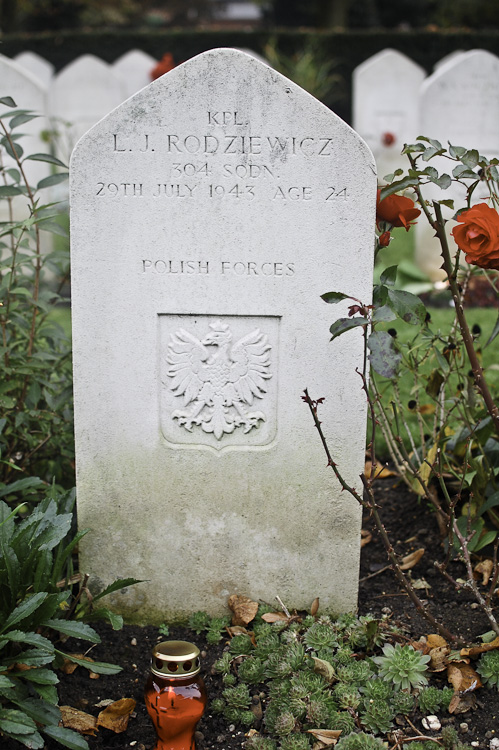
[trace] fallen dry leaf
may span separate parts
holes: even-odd
[[[335,745],[342,732],[339,730],[315,729],[306,730],[311,734],[325,746],[330,745]]]
[[[230,626],[226,628],[227,631],[230,636],[233,637],[237,635],[244,635],[249,633],[249,632],[246,628],[242,626],[237,625],[235,626]]]
[[[289,619],[283,612],[275,613],[265,613],[262,617],[263,620],[268,623],[272,623],[282,621],[286,621]]]
[[[335,678],[335,671],[333,666],[327,661],[316,657],[312,657],[314,662],[314,672],[322,676],[329,683],[333,682]]]
[[[130,714],[134,711],[136,704],[136,700],[129,698],[123,698],[111,704],[98,714],[97,725],[111,730],[116,733],[120,733],[126,730],[128,723]]]
[[[363,529],[361,531],[361,548],[362,548],[372,541],[372,533],[367,530]]]
[[[440,647],[432,648],[429,653],[430,655],[430,661],[428,666],[431,671],[436,672],[444,671],[447,667],[448,663],[448,657],[451,651],[451,649],[447,646],[442,646]]]
[[[475,567],[473,572],[477,574],[476,578],[480,576],[478,575],[482,575],[482,585],[486,586],[489,581],[493,571],[494,565],[492,559],[487,559],[480,561]]]
[[[479,655],[482,653],[493,650],[499,648],[499,636],[489,643],[485,643],[475,646],[469,648],[465,648],[461,649],[460,654],[461,656],[465,657],[469,656],[474,657]]]
[[[426,548],[420,548],[402,558],[400,566],[401,570],[409,570],[413,568],[420,561],[424,554]]]
[[[245,626],[256,617],[258,610],[258,603],[245,596],[234,594],[229,597],[228,602],[229,608],[233,611],[232,624],[234,626]]]
[[[462,693],[467,691],[471,692],[482,686],[480,677],[470,664],[449,664],[447,671],[448,680],[456,692]]]
[[[454,714],[465,713],[474,708],[475,707],[476,699],[475,695],[472,693],[468,693],[464,695],[459,693],[455,693],[450,702],[449,707],[449,713]]]
[[[82,734],[93,736],[97,733],[97,721],[95,717],[87,713],[74,708],[70,706],[60,706],[62,725],[66,728],[74,730]]]
[[[312,604],[310,608],[310,613],[313,617],[317,614],[319,607],[319,597],[316,597],[312,603]]]
[[[375,479],[382,479],[391,477],[399,475],[397,473],[391,470],[386,467],[381,467],[377,463],[375,473]],[[369,460],[365,462],[364,474],[367,479],[371,479],[372,467],[372,462]]]
[[[426,641],[430,650],[434,648],[446,647],[448,644],[444,638],[438,634],[430,634],[426,636]]]

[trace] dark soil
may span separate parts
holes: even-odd
[[[103,641],[90,652],[94,659],[122,664],[123,671],[116,676],[100,676],[98,680],[90,679],[88,671],[80,667],[71,675],[60,674],[60,704],[73,706],[96,716],[100,709],[95,705],[104,699],[134,698],[138,703],[127,730],[120,735],[102,728],[96,737],[87,737],[91,750],[123,750],[127,748],[150,750],[154,747],[155,735],[144,706],[143,689],[148,672],[151,651],[156,641],[165,639],[155,627],[126,626],[119,632],[112,631],[109,626],[100,623],[97,627]],[[426,550],[421,560],[411,573],[414,580],[423,578],[430,586],[419,593],[435,617],[468,642],[477,640],[479,635],[489,630],[491,626],[468,594],[456,592],[433,567],[432,561],[443,556],[435,517],[426,507],[392,478],[379,483],[378,497],[385,526],[390,533],[397,552],[404,555],[423,546]],[[359,614],[391,614],[392,620],[405,626],[407,636],[415,640],[435,631],[418,613],[406,594],[401,593],[391,570],[380,570],[386,566],[386,556],[380,539],[373,531],[373,538],[362,550],[359,602]],[[476,703],[474,709],[456,716],[440,716],[443,725],[452,724],[459,732],[463,742],[488,750],[491,738],[499,736],[499,692],[483,688],[476,692]],[[207,750],[215,747],[221,750],[235,750],[244,744],[244,733],[209,711],[209,706],[198,728],[197,743],[198,750]],[[214,661],[219,658],[227,641],[223,640],[218,646],[207,646],[205,639],[184,628],[171,627],[168,638],[195,641],[202,650],[204,677],[210,701],[221,694],[222,687],[220,676],[211,674]],[[422,734],[436,738],[439,734],[424,730],[421,722],[422,716],[417,713],[398,727],[408,737]],[[2,738],[0,743],[1,750],[19,750],[19,743]],[[445,671],[431,678],[432,684],[445,686]],[[68,651],[85,650],[86,644],[72,643]],[[60,750],[60,745],[47,741],[46,750]],[[457,563],[451,573],[458,577],[464,574]],[[370,520],[365,518],[364,529],[373,530]],[[394,737],[388,739],[390,749],[394,744]]]

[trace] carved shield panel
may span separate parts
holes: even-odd
[[[163,436],[173,447],[210,448],[218,452],[228,449],[256,449],[268,446],[275,440],[277,428],[278,357],[279,343],[279,318],[272,316],[242,316],[172,315],[159,315],[160,388],[160,420]]]

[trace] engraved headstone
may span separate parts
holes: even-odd
[[[129,51],[117,59],[112,65],[113,71],[120,76],[123,84],[125,98],[129,97],[151,82],[151,73],[157,63],[156,59],[141,50],[134,49]]]
[[[450,144],[477,150],[488,158],[499,157],[499,131],[497,125],[499,118],[499,58],[491,53],[483,50],[475,50],[458,55],[450,60],[426,80],[421,89],[419,134],[438,140],[446,147]],[[419,267],[434,281],[444,278],[445,274],[441,269],[440,246],[427,222],[420,220],[416,226],[416,243],[415,260]],[[465,205],[466,190],[455,183],[444,193],[432,183],[424,187],[425,200],[440,199],[455,199],[457,208]],[[440,172],[450,173],[454,165],[442,158],[429,162]],[[475,190],[472,202],[479,202],[487,199],[486,185]],[[450,219],[455,211],[443,207],[446,218]],[[448,221],[447,227],[450,232],[454,224]],[[455,247],[453,239],[450,244]]]
[[[92,55],[83,55],[72,62],[56,74],[49,89],[48,108],[55,128],[59,133],[58,150],[63,160],[68,160],[75,143],[83,134],[99,120],[120,104],[127,97],[121,80],[107,63]]]
[[[267,66],[238,50],[211,50],[184,63],[137,94],[95,126],[75,147],[71,164],[72,276],[78,506],[79,524],[92,530],[81,543],[82,569],[94,573],[104,585],[119,576],[134,576],[148,581],[114,597],[112,605],[133,620],[163,620],[201,609],[223,613],[230,592],[271,600],[278,593],[289,607],[303,608],[317,595],[324,611],[343,611],[356,607],[359,555],[360,508],[335,482],[301,393],[308,386],[313,398],[327,397],[320,414],[335,457],[349,482],[361,489],[359,475],[363,468],[366,407],[355,367],[362,367],[362,340],[354,331],[330,344],[328,328],[336,317],[347,313],[347,302],[331,308],[319,296],[336,288],[366,301],[371,297],[375,180],[373,157],[358,135],[320,102]]]
[[[419,89],[425,77],[425,71],[402,53],[391,49],[385,49],[365,61],[353,71],[353,127],[366,140],[372,151],[376,161],[379,179],[401,167],[406,168],[406,157],[400,154],[405,143],[411,142],[418,136],[418,101]]]

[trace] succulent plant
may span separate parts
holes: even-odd
[[[242,655],[247,655],[253,650],[253,646],[250,635],[242,634],[241,635],[237,635],[232,638],[229,644],[229,649],[230,653],[237,656]]]
[[[344,645],[338,649],[335,655],[334,662],[334,666],[344,665],[348,665],[351,661],[353,657],[354,653],[352,649],[348,646]]]
[[[220,659],[217,660],[214,664],[214,669],[216,673],[226,674],[230,672],[231,666],[231,657],[229,653],[225,652]]]
[[[263,659],[276,652],[280,647],[279,635],[271,630],[257,637],[257,644],[256,655]]]
[[[391,684],[378,678],[376,678],[369,681],[366,685],[362,687],[362,692],[364,701],[375,700],[387,700],[393,695],[393,689]]]
[[[220,631],[218,630],[214,630],[208,629],[206,635],[206,637],[207,643],[213,645],[219,643],[222,639],[222,635]]]
[[[379,733],[384,734],[388,732],[393,725],[394,711],[392,707],[386,701],[380,700],[373,700],[371,699],[360,717],[361,723],[371,732],[375,734]]]
[[[434,686],[429,686],[422,689],[418,697],[418,706],[422,713],[427,714],[435,714],[441,707],[443,695],[441,690]]]
[[[269,683],[269,697],[277,701],[287,700],[290,694],[292,685],[290,679],[285,679]]]
[[[476,668],[483,682],[490,687],[497,687],[499,690],[499,651],[496,650],[488,652],[482,654],[479,660]]]
[[[211,701],[210,707],[213,712],[214,713],[218,714],[223,712],[226,706],[226,704],[224,700],[220,698],[216,698]]]
[[[260,659],[252,657],[248,657],[238,666],[238,676],[241,681],[251,684],[257,684],[263,681],[264,677],[264,662]]]
[[[329,718],[330,714],[335,712],[336,706],[333,701],[329,702],[326,696],[320,698],[312,699],[309,704],[307,709],[306,716],[307,720],[314,728],[325,727]]]
[[[311,671],[302,671],[292,677],[290,683],[291,687],[290,692],[291,697],[307,698],[317,694],[321,694],[328,685],[322,676]]]
[[[229,687],[224,690],[222,694],[229,707],[243,710],[248,709],[251,703],[251,697],[247,685],[243,683],[240,683],[234,687]]]
[[[240,723],[244,726],[248,727],[252,726],[255,720],[255,716],[253,712],[250,710],[243,710],[245,711],[241,711],[240,718]]]
[[[338,702],[339,706],[346,709],[349,708],[356,709],[360,703],[360,695],[357,689],[354,685],[343,683],[338,683],[334,689],[334,696]]]
[[[379,666],[379,676],[387,681],[391,681],[397,689],[406,689],[417,688],[427,685],[427,679],[424,674],[427,669],[427,664],[430,659],[430,655],[424,655],[417,651],[412,646],[396,644],[395,646],[390,644],[386,644],[383,649],[383,656],[376,657],[372,660]]]
[[[306,632],[304,636],[304,641],[307,646],[308,647],[316,651],[323,648],[337,647],[339,645],[337,633],[333,627],[329,624],[317,622],[312,625]]]
[[[371,734],[361,733],[352,733],[344,737],[342,735],[335,747],[335,750],[387,750],[381,739],[375,737]]]
[[[210,620],[209,616],[206,612],[202,611],[197,611],[190,616],[188,622],[189,628],[191,629],[199,635],[201,632],[207,628]]]
[[[368,660],[357,661],[353,660],[347,665],[342,665],[338,667],[337,672],[338,679],[342,682],[354,684],[358,686],[366,684],[372,676],[373,671]]]
[[[310,750],[310,740],[308,734],[294,732],[282,738],[280,742],[279,750]]]
[[[291,734],[295,728],[296,722],[295,718],[290,711],[285,711],[276,717],[274,724],[274,732],[279,735],[283,736]]]
[[[272,739],[258,734],[255,734],[246,741],[245,746],[245,750],[277,750],[276,742]]]
[[[236,676],[230,673],[228,673],[223,675],[223,684],[228,687],[230,686],[234,686],[236,684],[237,680],[236,681]]]
[[[391,706],[393,710],[394,714],[400,714],[405,715],[409,714],[414,710],[415,702],[414,696],[409,692],[401,691],[397,691],[393,696],[391,702]]]
[[[327,727],[329,729],[342,731],[342,736],[346,736],[355,730],[355,721],[349,712],[345,711],[340,711],[336,712],[332,712],[329,717]]]

